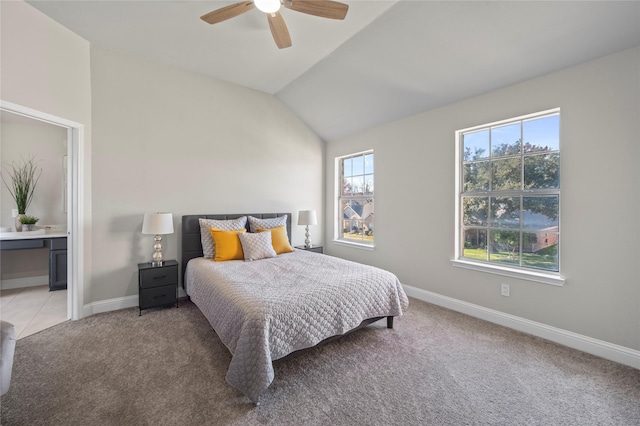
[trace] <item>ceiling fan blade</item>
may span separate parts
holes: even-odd
[[[236,3],[213,11],[209,13],[202,16],[201,19],[209,24],[213,24],[221,22],[242,14],[251,10],[255,7],[253,1],[244,1],[242,2]]]
[[[293,0],[289,1],[285,0],[283,4],[286,8],[300,12],[321,17],[342,20],[345,18],[349,7],[347,4],[329,0]]]
[[[279,12],[276,12],[271,14],[267,14],[268,18],[269,26],[275,42],[277,46],[281,49],[289,47],[292,45],[290,36],[286,25],[282,16]]]

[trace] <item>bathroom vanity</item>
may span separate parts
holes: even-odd
[[[0,250],[17,250],[38,249],[47,248],[49,251],[49,291],[67,289],[67,232],[55,231],[36,230],[38,231],[18,232],[0,232]]]

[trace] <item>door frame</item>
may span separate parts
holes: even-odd
[[[84,190],[84,175],[85,171],[84,156],[84,125],[70,120],[16,104],[0,100],[0,110],[9,112],[62,127],[67,129],[67,153],[68,157],[67,182],[67,249],[69,254],[67,261],[67,319],[78,320],[83,317],[84,309],[84,243],[84,207],[85,203]]]

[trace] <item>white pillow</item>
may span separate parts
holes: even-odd
[[[250,216],[248,217],[250,228],[250,233],[256,233],[258,229],[269,229],[274,228],[285,225],[285,232],[286,234],[287,214],[279,217],[262,219]]]
[[[204,258],[213,259],[215,252],[215,248],[210,229],[214,228],[227,231],[245,229],[247,217],[243,216],[239,218],[228,220],[220,220],[199,218],[199,222],[201,230],[201,243],[202,245]]]
[[[266,231],[259,233],[248,233],[238,234],[244,254],[244,261],[253,261],[261,259],[276,257],[277,255],[273,247],[272,242],[271,231]]]

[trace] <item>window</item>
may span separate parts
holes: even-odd
[[[518,271],[534,271],[554,274],[560,271],[559,253],[560,235],[560,113],[558,109],[477,127],[456,132],[458,172],[457,181],[458,192],[457,205],[456,259]]]
[[[336,241],[373,246],[374,238],[374,156],[373,151],[364,152],[343,157],[336,158],[338,206],[337,229]]]

